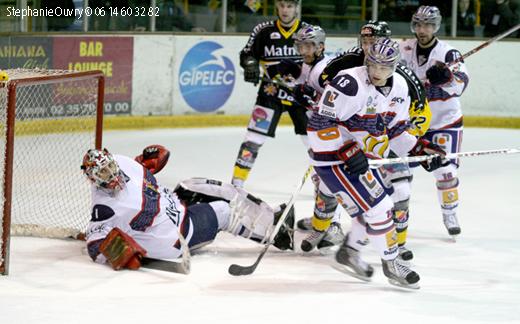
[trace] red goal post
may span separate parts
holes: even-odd
[[[8,81],[0,81],[0,206],[2,210],[0,217],[0,273],[6,275],[9,268],[10,235],[24,235],[55,238],[78,237],[85,231],[90,215],[90,189],[80,170],[81,160],[87,149],[92,147],[101,148],[104,98],[104,74],[100,71],[79,72],[63,70],[31,69],[13,69],[2,71],[8,74]]]

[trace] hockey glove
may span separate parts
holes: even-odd
[[[296,79],[300,76],[301,72],[301,66],[294,61],[289,59],[283,59],[275,66],[277,67],[277,71],[282,77],[286,77],[291,76],[295,79]]]
[[[315,89],[305,84],[299,84],[294,88],[293,93],[294,99],[301,105],[310,110],[313,110],[313,108],[316,104],[317,98],[317,93]]]
[[[426,161],[420,162],[424,169],[429,172],[433,171],[441,167],[446,166],[451,162],[445,158],[446,152],[442,148],[435,144],[425,139],[419,138],[416,144],[410,152],[410,156],[433,155],[438,155]]]
[[[453,77],[453,74],[447,65],[441,62],[437,62],[436,64],[432,66],[426,71],[426,75],[431,85],[438,86],[439,86],[451,81]]]
[[[369,165],[368,161],[362,149],[357,142],[353,141],[347,141],[343,146],[339,148],[337,154],[338,158],[344,161],[346,170],[349,174],[354,175],[359,175],[363,174],[368,171]]]
[[[169,158],[170,154],[169,150],[164,147],[160,145],[150,145],[144,149],[142,154],[136,157],[135,160],[149,170],[153,174],[160,172],[167,163]]]
[[[133,270],[137,270],[141,265],[141,258],[147,254],[146,250],[137,243],[134,239],[117,227],[114,227],[108,234],[100,246],[100,251],[106,258],[114,270],[118,270],[125,268]]]
[[[249,82],[254,84],[255,86],[259,83],[260,75],[259,63],[258,62],[255,58],[251,57],[248,57],[244,59],[242,66],[244,69],[244,78],[245,82]]]

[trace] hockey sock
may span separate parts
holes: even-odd
[[[346,245],[351,247],[359,251],[361,251],[368,243],[366,224],[361,216],[352,219],[352,224],[351,229],[346,238]]]
[[[250,171],[253,166],[259,151],[261,145],[250,141],[242,142],[235,164],[233,175],[232,183],[235,185],[242,185],[247,179]]]
[[[314,211],[313,216],[311,220],[312,226],[314,230],[322,232],[327,230],[331,223],[335,213],[338,203],[334,196],[330,196],[318,190],[315,200]]]
[[[367,231],[371,242],[379,253],[380,253],[380,257],[384,260],[392,260],[396,258],[398,254],[397,235],[393,221],[391,211],[388,211],[388,218],[382,222],[376,223],[368,224]]]
[[[458,195],[458,185],[459,183],[458,178],[455,177],[447,180],[437,180],[438,197],[442,210],[442,214],[447,215],[451,215],[456,214],[457,209],[459,200]]]
[[[405,201],[394,203],[394,208],[393,215],[394,223],[396,227],[398,246],[402,246],[406,243],[408,223],[409,216],[408,209],[408,200]]]

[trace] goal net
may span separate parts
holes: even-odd
[[[90,217],[90,189],[80,170],[81,161],[88,148],[101,148],[104,81],[101,71],[80,72],[58,70],[30,69],[5,70],[9,77],[7,81],[0,81],[0,206],[2,210],[0,217],[0,273],[8,274],[9,242],[10,235],[19,235],[62,238],[77,237],[84,232]]]

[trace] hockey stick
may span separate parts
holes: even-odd
[[[391,158],[369,160],[369,164],[372,166],[377,166],[391,164],[405,163],[420,162],[430,160],[439,155],[434,154],[432,155],[414,156]],[[475,151],[470,152],[466,152],[452,153],[446,154],[445,159],[454,159],[462,157],[480,156],[485,155],[508,154],[515,154],[520,153],[520,149],[499,149],[495,150]]]
[[[507,36],[517,30],[520,29],[520,24],[516,24],[518,25],[514,26],[501,34],[498,35],[486,41],[468,52],[464,54],[459,58],[454,61],[449,63],[447,67],[450,67],[464,60],[468,57],[472,55],[493,43]]]
[[[292,195],[274,229],[271,233],[262,251],[253,264],[249,266],[243,266],[236,264],[231,264],[228,269],[229,274],[234,276],[249,275],[253,273],[256,269],[258,265],[269,248],[273,242],[275,237],[278,233],[281,227],[284,223],[287,216],[290,210],[294,204],[296,199],[307,179],[312,170],[312,166],[309,166],[306,171],[299,185],[296,189]]]
[[[188,244],[183,236],[178,230],[180,246],[181,244],[182,257],[180,258],[180,262],[157,259],[145,257],[141,258],[141,266],[145,268],[171,272],[183,274],[190,274],[191,264],[190,259],[191,257]]]

